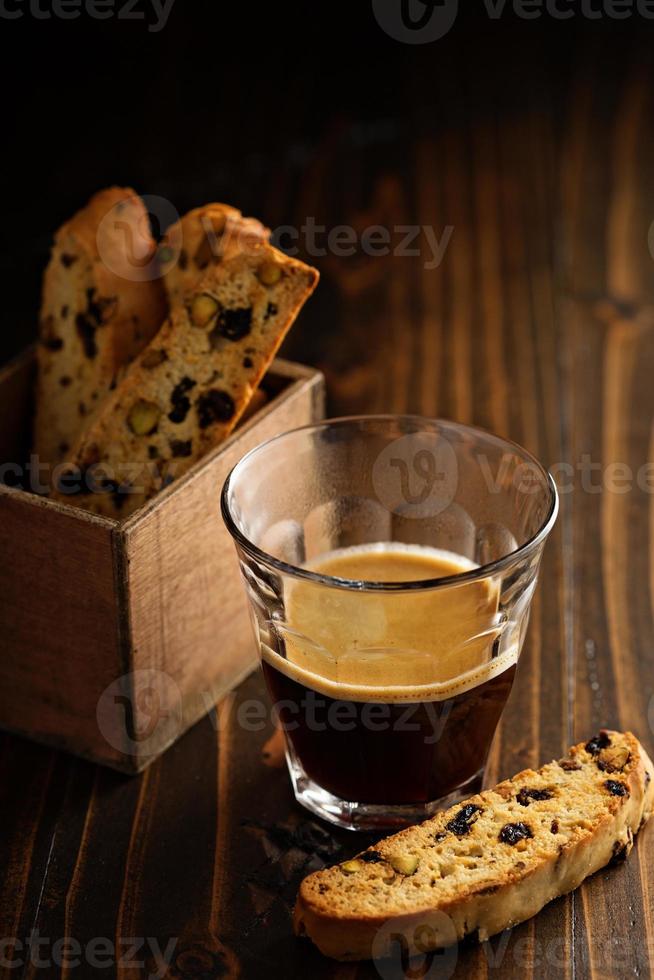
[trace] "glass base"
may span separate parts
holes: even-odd
[[[446,796],[426,803],[414,804],[370,804],[353,802],[342,799],[329,792],[310,779],[294,757],[287,753],[287,763],[296,800],[311,813],[336,826],[355,831],[375,831],[398,830],[422,821],[480,791],[483,777],[483,768],[454,791]]]

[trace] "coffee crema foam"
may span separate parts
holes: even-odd
[[[446,700],[485,683],[516,664],[519,648],[518,635],[504,635],[507,626],[499,621],[499,580],[488,577],[434,589],[407,591],[370,592],[329,586],[301,579],[293,580],[285,595],[286,624],[270,624],[284,639],[286,658],[275,652],[261,639],[261,655],[271,667],[329,698],[365,702],[409,702]],[[466,557],[444,550],[419,545],[390,542],[364,545],[328,552],[304,566],[320,574],[362,582],[416,582],[460,574],[480,567]]]

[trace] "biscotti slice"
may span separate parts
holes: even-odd
[[[302,882],[294,914],[295,933],[309,936],[323,953],[339,960],[381,959],[391,954],[398,937],[409,954],[444,947],[471,935],[481,941],[536,914],[547,902],[574,889],[589,875],[629,853],[635,834],[648,818],[654,805],[653,764],[633,734],[604,730],[588,742],[571,748],[567,757],[535,771],[526,770],[499,785],[381,842],[340,865],[313,873]]]
[[[123,518],[183,473],[209,449],[221,442],[232,431],[298,312],[318,281],[317,271],[265,244],[254,254],[241,253],[213,267],[183,305],[175,309],[154,340],[136,360],[104,404],[94,424],[85,431],[73,457],[77,470],[61,482],[59,498],[111,517]]]
[[[52,465],[65,458],[97,409],[121,369],[149,342],[166,316],[165,292],[154,268],[147,269],[154,258],[155,244],[151,236],[147,212],[141,199],[129,188],[112,187],[96,194],[84,208],[58,230],[44,279],[40,326],[34,445],[41,462]]]
[[[270,231],[257,219],[243,216],[238,209],[221,203],[211,203],[192,210],[171,226],[166,232],[159,248],[159,259],[164,278],[164,283],[171,307],[182,301],[185,295],[195,288],[210,267],[241,252],[251,251],[269,239]]]

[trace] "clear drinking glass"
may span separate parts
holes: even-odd
[[[286,740],[288,768],[297,801],[326,820],[353,829],[398,827],[417,821],[479,789],[492,738],[511,687],[525,632],[543,546],[556,518],[558,503],[554,481],[534,457],[518,446],[474,427],[410,416],[371,416],[330,420],[284,433],[253,450],[237,464],[223,486],[222,515],[235,541],[267,685]],[[332,559],[359,560],[360,553],[382,552],[379,578],[340,577]],[[405,552],[424,557],[426,577],[382,580],[389,554],[402,562]],[[330,555],[330,573],[320,569]]]

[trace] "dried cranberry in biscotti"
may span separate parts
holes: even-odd
[[[519,804],[525,807],[529,806],[532,801],[542,801],[551,799],[553,796],[553,792],[548,789],[534,789],[523,787],[516,796],[516,799]]]
[[[50,337],[42,341],[43,346],[52,351],[58,351],[62,349],[63,345],[63,339],[56,337]]]
[[[377,850],[373,850],[363,852],[359,857],[362,861],[366,863],[379,863],[383,861],[383,859]]]
[[[235,411],[235,405],[231,396],[226,392],[219,389],[212,389],[199,397],[196,407],[199,425],[202,430],[215,422],[225,422],[231,419]]]
[[[192,453],[192,439],[187,440],[170,440],[169,445],[172,456],[176,458],[185,457],[189,457]]]
[[[218,325],[217,329],[220,335],[231,341],[239,340],[251,333],[252,321],[252,307],[243,307],[245,308],[225,309],[221,310],[218,319]]]
[[[606,733],[602,731],[597,735],[592,738],[586,743],[585,748],[588,753],[594,755],[598,755],[601,750],[610,746],[610,739]]]
[[[190,400],[186,393],[196,386],[196,381],[185,375],[172,391],[171,396],[172,409],[168,415],[169,420],[174,423],[180,423],[184,421],[191,406]]]
[[[85,356],[90,359],[94,359],[97,355],[97,346],[95,338],[95,333],[98,325],[90,319],[87,314],[80,313],[75,317],[75,322],[77,333],[82,345]]]
[[[611,795],[619,797],[629,797],[629,788],[623,783],[616,780],[607,780],[603,783],[605,787]]]
[[[499,840],[504,843],[513,846],[522,840],[533,838],[533,833],[529,825],[523,822],[518,822],[514,823],[508,823],[503,826],[499,835]]]
[[[467,804],[461,808],[455,816],[446,825],[446,829],[458,836],[463,836],[469,833],[472,825],[478,818],[481,812],[481,808],[475,804]]]

